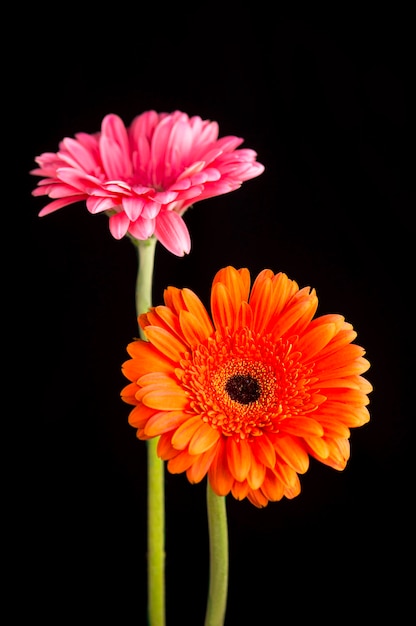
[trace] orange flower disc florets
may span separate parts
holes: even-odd
[[[311,401],[311,394],[307,386],[310,376],[310,369],[299,362],[299,355],[291,354],[291,343],[280,340],[273,345],[268,336],[253,336],[251,329],[243,328],[234,334],[209,340],[206,346],[200,346],[192,358],[181,362],[182,369],[181,384],[188,394],[190,406],[194,412],[200,415],[202,420],[220,431],[222,435],[233,437],[236,443],[245,438],[249,441],[265,432],[278,433],[281,421],[286,418],[312,411],[316,406]]]

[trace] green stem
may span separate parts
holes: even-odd
[[[157,456],[156,449],[159,439],[155,438],[147,441],[147,466],[148,474],[147,511],[148,517],[147,521],[148,561],[148,620],[150,626],[165,626],[165,549],[164,545],[165,537],[164,506],[164,462]],[[138,251],[138,271],[136,285],[136,311],[138,315],[147,311],[152,305],[152,294],[154,259],[157,239],[152,237],[144,241],[132,240]],[[143,332],[139,326],[140,337],[145,340]]]
[[[223,626],[225,618],[228,589],[228,538],[226,504],[225,496],[216,496],[207,480],[207,504],[210,556],[210,569],[209,588],[207,606],[205,621],[205,626]]]
[[[137,250],[138,256],[138,270],[136,282],[136,290],[135,294],[136,302],[136,310],[137,316],[148,311],[152,304],[153,275],[155,251],[157,239],[152,237],[146,240],[141,240],[131,239]],[[141,328],[139,328],[141,338],[146,339]]]

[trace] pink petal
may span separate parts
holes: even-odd
[[[178,194],[178,200],[182,201],[192,199],[198,197],[201,199],[200,197],[204,190],[204,186],[202,185],[198,185],[200,186],[193,186],[186,190]]]
[[[191,183],[188,177],[184,179],[178,178],[178,180],[174,181],[169,187],[170,192],[171,191],[181,191],[190,187]]]
[[[119,194],[120,193],[131,192],[131,186],[124,181],[106,181],[101,184],[102,189],[106,192],[110,192]]]
[[[133,222],[138,219],[142,212],[145,205],[145,202],[143,198],[135,197],[124,197],[122,201],[122,206],[128,217]]]
[[[178,256],[183,256],[190,252],[191,245],[189,232],[183,219],[174,211],[161,211],[156,219],[155,235],[162,245],[169,251]]]
[[[157,112],[153,110],[149,110],[135,117],[132,122],[129,128],[130,141],[133,151],[141,139],[149,139],[153,134],[154,129],[159,121],[159,116]]]
[[[102,135],[112,139],[120,148],[123,154],[127,157],[130,153],[130,147],[128,133],[124,123],[118,115],[112,114],[107,114],[102,121],[101,129]]]
[[[204,168],[206,164],[205,161],[196,161],[191,165],[186,168],[178,177],[178,181],[186,178],[196,173],[197,173],[201,172]]]
[[[78,191],[71,186],[64,184],[55,183],[50,186],[50,188],[46,191],[50,198],[62,198],[75,195],[73,194]]]
[[[148,201],[144,203],[144,205],[142,215],[143,218],[148,219],[154,219],[159,213],[161,209],[161,205],[159,203],[151,201]]]
[[[114,209],[118,204],[117,200],[110,198],[100,198],[89,196],[86,202],[87,210],[92,214],[97,214],[109,210]]]
[[[171,191],[157,192],[152,198],[160,204],[168,204],[174,201],[178,197],[178,193],[175,191],[169,190]]]
[[[202,158],[205,165],[209,165],[217,159],[223,154],[223,150],[218,146],[217,142],[212,146],[208,146],[208,151],[206,152],[203,151],[199,158],[200,159]],[[195,157],[196,159],[196,155],[192,155]]]
[[[58,210],[63,207],[77,202],[85,198],[82,194],[78,196],[74,196],[66,198],[58,199],[50,203],[43,208],[39,213],[39,217],[42,217],[54,212],[54,211]]]
[[[103,119],[102,126],[102,132],[99,140],[100,152],[104,168],[109,179],[121,179],[127,180],[132,174],[132,165],[130,157],[130,149],[128,136],[126,128],[120,117],[110,114]]]
[[[75,160],[75,165],[82,168],[85,172],[90,173],[94,172],[99,165],[99,164],[94,157],[94,155],[77,140],[70,138],[65,138],[63,141],[64,146],[69,153]]]
[[[169,163],[171,170],[168,174],[175,175],[183,170],[183,165],[189,161],[189,156],[192,149],[193,141],[193,133],[188,122],[187,116],[185,115],[178,119],[171,129],[167,145],[166,156],[166,162]]]
[[[67,167],[63,168],[59,168],[56,173],[56,177],[63,182],[69,185],[86,193],[91,193],[92,190],[97,188],[100,182],[96,177],[89,175],[79,170]]]
[[[239,137],[233,136],[226,136],[219,139],[216,143],[216,148],[221,148],[222,152],[231,152],[237,148],[237,147],[243,143],[244,139]]]
[[[202,120],[199,116],[195,116],[190,119],[190,121],[194,134],[194,150],[200,150],[201,147],[212,145],[217,141],[219,133],[219,126],[217,122],[208,120]]]
[[[115,239],[119,240],[125,235],[129,228],[130,222],[129,218],[127,216],[123,211],[114,215],[110,216],[109,221],[109,228],[112,235]]]
[[[103,164],[107,178],[112,179],[128,179],[131,175],[131,166],[130,168],[126,157],[118,145],[111,138],[104,136],[100,136],[100,151]]]
[[[136,146],[132,148],[132,162],[133,168],[136,173],[142,173],[150,182],[150,163],[151,165],[150,156],[150,144],[148,140],[143,137],[139,137],[137,140]]]
[[[147,219],[140,217],[135,221],[130,223],[130,225],[128,229],[130,234],[137,239],[141,240],[145,240],[154,234],[155,229],[156,221],[155,219]]]

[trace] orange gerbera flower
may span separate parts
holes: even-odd
[[[369,421],[368,398],[373,386],[361,375],[370,367],[363,348],[352,343],[357,334],[340,314],[331,314],[313,318],[319,303],[314,289],[301,288],[283,273],[274,274],[269,268],[260,272],[251,287],[250,271],[229,266],[219,271],[214,278],[211,295],[212,320],[200,300],[190,289],[166,288],[164,295],[165,305],[153,307],[138,320],[148,341],[136,340],[126,348],[131,358],[123,364],[122,371],[130,383],[122,391],[122,400],[135,406],[129,416],[129,423],[136,428],[139,440],[160,437],[157,450],[171,473],[185,472],[190,483],[198,483],[207,475],[214,492],[219,495],[231,494],[238,499],[248,498],[258,508],[285,497],[292,498],[300,493],[299,475],[307,471],[310,456],[337,470],[343,470],[349,458],[350,428],[360,426]]]

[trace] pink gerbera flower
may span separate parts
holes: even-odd
[[[32,192],[34,196],[48,196],[53,200],[40,211],[39,216],[44,216],[73,203],[85,200],[88,211],[93,214],[104,213],[110,216],[109,223],[110,232],[117,240],[128,234],[137,240],[145,240],[154,235],[171,253],[181,256],[190,251],[190,236],[182,217],[187,208],[195,202],[235,190],[245,181],[260,175],[265,167],[256,161],[257,153],[250,149],[237,149],[245,140],[235,136],[228,136],[218,139],[219,128],[217,123],[178,111],[168,114],[151,110],[138,115],[127,129],[119,116],[111,113],[103,118],[101,132],[93,134],[77,133],[74,138],[64,138],[60,143],[58,153],[44,153],[34,159],[39,167],[29,173],[43,177]]]

